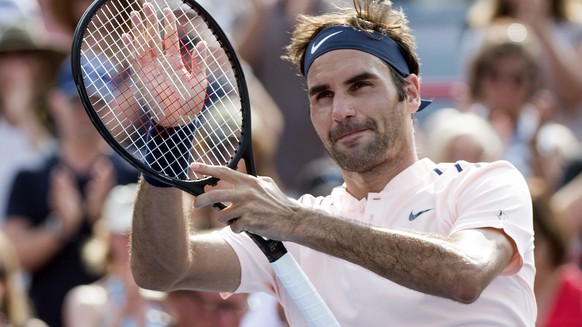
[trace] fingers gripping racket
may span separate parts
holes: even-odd
[[[205,185],[212,184],[218,180],[210,176],[202,176],[188,170],[188,163],[195,162],[226,166],[235,169],[240,160],[244,159],[248,174],[256,175],[251,143],[251,114],[248,94],[242,69],[231,44],[216,22],[199,4],[193,1],[153,0],[149,3],[138,0],[97,0],[87,10],[78,25],[74,36],[72,52],[72,67],[75,80],[82,102],[94,125],[113,149],[142,172],[160,182],[174,186],[195,195],[203,194]],[[300,267],[281,242],[271,240],[249,233],[249,235],[267,257],[277,276],[312,326],[340,326]]]

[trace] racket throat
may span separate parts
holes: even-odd
[[[266,239],[261,236],[247,232],[248,236],[252,239],[265,255],[270,263],[272,263],[278,260],[282,257],[288,252],[282,242],[278,241],[270,240]]]

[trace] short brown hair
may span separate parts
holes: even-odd
[[[376,31],[387,36],[396,42],[403,49],[403,54],[411,73],[418,75],[420,68],[419,60],[415,51],[416,47],[415,40],[408,25],[408,21],[402,10],[397,10],[392,7],[391,1],[373,0],[354,0],[354,9],[342,9],[335,12],[317,16],[300,16],[292,34],[291,43],[286,47],[287,53],[283,58],[293,63],[300,71],[303,64],[305,52],[310,41],[323,29],[332,26],[351,26],[360,30],[369,32]]]

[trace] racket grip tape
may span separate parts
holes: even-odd
[[[311,282],[290,253],[287,253],[279,259],[271,263],[271,265],[282,284],[312,327],[329,327],[340,326],[338,322],[331,311],[327,306]]]
[[[151,122],[148,127],[148,131],[146,141],[146,149],[145,162],[152,169],[165,175],[174,176],[179,179],[186,179],[189,162],[190,152],[194,138],[192,124],[174,127],[165,127]],[[172,186],[159,180],[144,172],[143,176],[145,181],[154,186],[161,187],[170,187]]]

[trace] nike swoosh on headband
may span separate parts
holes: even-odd
[[[342,31],[338,31],[336,32],[331,34],[327,36],[321,40],[316,44],[313,44],[310,51],[312,55],[316,52],[319,47],[327,40],[332,37],[338,34],[344,32]]]
[[[366,52],[377,57],[385,62],[401,76],[406,77],[411,73],[404,55],[404,50],[393,40],[389,37],[377,31],[370,32],[359,30],[351,26],[330,26],[325,28],[314,36],[311,40],[302,58],[301,73],[306,77],[312,63],[320,56],[330,51],[342,49],[351,49]],[[433,101],[421,99],[421,103],[417,111],[421,111]],[[336,36],[340,33],[344,33],[340,36]],[[332,40],[329,39],[335,36]]]

